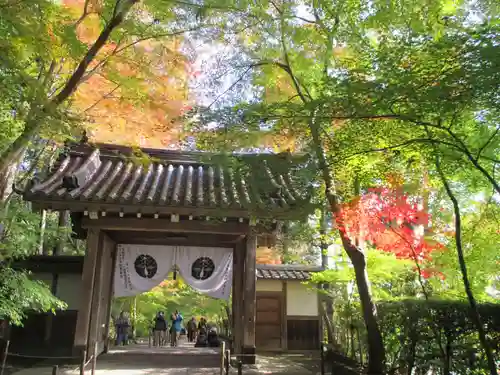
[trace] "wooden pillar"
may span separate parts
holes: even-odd
[[[287,290],[287,281],[283,281],[282,286],[282,297],[283,295],[282,302],[282,313],[281,317],[282,321],[281,328],[282,332],[281,339],[281,349],[285,351],[288,349],[288,345],[287,322],[287,297],[288,299]]]
[[[237,256],[238,246],[236,245],[233,249],[233,261],[232,268],[233,266],[232,279],[231,300],[232,304],[231,309],[231,334],[232,344],[230,350],[234,353],[236,353],[236,337],[235,333],[236,329],[236,321],[238,317],[236,303],[237,305],[237,295],[235,292],[237,288],[236,283],[237,285]]]
[[[244,289],[244,331],[243,336],[242,361],[246,364],[255,364],[255,328],[256,306],[256,259],[257,237],[253,227],[246,238],[245,266]]]
[[[245,272],[244,265],[246,245],[245,241],[240,241],[236,246],[233,253],[233,331],[233,347],[236,354],[242,354],[243,337],[244,327],[243,329],[244,315],[244,296],[243,291]]]
[[[87,355],[88,359],[92,355],[95,344],[100,341],[99,333],[101,330],[101,321],[100,317],[102,313],[102,301],[103,281],[106,273],[110,272],[106,268],[107,263],[104,258],[110,255],[107,253],[108,248],[107,244],[109,240],[101,233],[101,245],[98,252],[96,261],[91,308],[89,328],[87,347]]]
[[[89,331],[92,303],[97,261],[101,246],[101,230],[92,228],[88,230],[87,241],[87,249],[84,262],[82,277],[81,304],[77,316],[77,320],[74,341],[74,346],[77,355],[87,348],[89,336],[88,338]]]
[[[109,348],[109,333],[111,317],[111,312],[112,302],[114,290],[114,281],[116,262],[116,256],[117,252],[116,247],[113,243],[112,255],[111,253],[112,260],[111,263],[110,281],[108,287],[108,291],[106,311],[105,331],[104,346],[104,353],[107,353]]]

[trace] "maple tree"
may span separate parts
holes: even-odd
[[[138,144],[163,146],[177,140],[176,130],[180,125],[175,119],[186,110],[186,93],[187,81],[192,73],[187,60],[181,52],[181,38],[189,32],[202,29],[206,24],[197,16],[198,12],[196,5],[156,1],[122,0],[70,0],[62,2],[28,0],[21,2],[2,1],[0,20],[3,53],[0,68],[2,83],[2,108],[8,109],[3,115],[6,119],[0,145],[0,173],[3,185],[14,171],[28,145],[39,136],[60,140],[82,132],[82,117],[94,131],[94,139],[101,141],[120,141]]]
[[[401,187],[381,187],[370,189],[360,197],[344,205],[337,221],[341,231],[347,234],[352,241],[362,240],[366,241],[379,250],[392,253],[398,258],[413,260],[418,265],[431,259],[433,251],[443,250],[445,246],[431,237],[435,237],[429,227],[430,215],[423,210],[421,200],[404,192]],[[419,270],[423,276],[428,277],[432,274],[430,269]]]
[[[112,39],[102,47],[101,51],[89,66],[90,71],[96,70],[97,74],[92,74],[81,83],[75,93],[72,108],[83,117],[85,126],[89,131],[91,141],[135,145],[160,148],[178,143],[180,123],[179,118],[188,107],[188,97],[187,82],[192,72],[191,66],[187,58],[180,52],[181,36],[159,41],[155,38],[146,38],[136,41],[128,48]],[[92,6],[83,0],[66,0],[64,4],[72,16],[72,21],[79,23],[76,29],[79,40],[89,45],[99,36],[99,7],[97,3]],[[87,15],[82,16],[85,5],[90,9]]]

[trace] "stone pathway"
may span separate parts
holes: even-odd
[[[179,347],[150,348],[146,345],[132,345],[113,349],[98,358],[95,375],[220,375],[220,349],[206,348],[194,348],[193,344],[181,340]],[[304,366],[298,357],[292,359],[289,355],[259,355],[255,366],[244,366],[243,375],[285,374],[290,375],[315,375],[319,372],[309,366]],[[13,375],[52,375],[52,367],[46,366],[39,366],[18,371]],[[76,366],[60,367],[57,375],[79,375],[79,370]],[[236,375],[238,370],[231,368],[230,375]],[[90,364],[85,373],[91,375]]]

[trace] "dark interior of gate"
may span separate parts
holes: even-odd
[[[287,321],[283,328],[284,298],[279,295],[256,293],[256,249],[259,244],[271,245],[282,221],[303,218],[314,209],[309,198],[307,183],[300,177],[300,170],[307,166],[308,157],[296,157],[289,154],[269,155],[219,155],[153,150],[142,150],[108,145],[68,144],[49,175],[41,180],[35,179],[22,189],[24,198],[32,202],[34,208],[71,212],[74,234],[87,240],[86,253],[81,268],[82,282],[79,310],[59,314],[59,324],[67,324],[62,340],[70,341],[75,353],[98,346],[99,353],[106,350],[117,244],[196,246],[233,248],[232,313],[232,349],[246,364],[255,362],[256,343],[263,347],[282,347],[283,330],[319,332],[319,321],[306,323]]]

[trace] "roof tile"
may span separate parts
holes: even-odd
[[[258,279],[271,280],[289,280],[306,281],[310,279],[312,273],[322,271],[321,267],[288,264],[282,265],[257,265],[256,274]]]
[[[174,208],[178,207],[218,209],[266,212],[277,218],[283,213],[310,206],[307,184],[292,175],[293,170],[299,168],[297,163],[276,155],[246,155],[235,157],[240,163],[225,163],[219,155],[209,160],[201,153],[196,154],[176,152],[146,151],[151,157],[149,163],[134,163],[123,147],[104,145],[94,148],[87,145],[71,146],[67,153],[61,157],[52,174],[42,182],[34,183],[24,191],[24,199],[32,201],[49,201],[103,203],[114,206],[125,205],[157,207],[159,211],[166,207]]]

